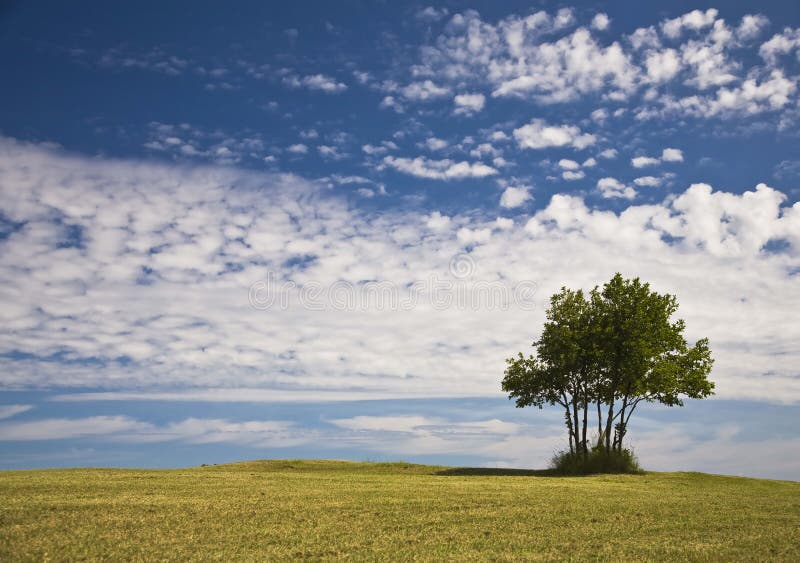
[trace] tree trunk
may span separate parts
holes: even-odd
[[[565,409],[565,417],[568,429],[569,435],[569,441],[570,453],[574,455],[575,451],[573,444],[573,430],[572,417],[569,409],[569,405],[568,403],[564,405]]]
[[[583,452],[585,461],[588,457],[587,427],[588,415],[588,404],[589,406],[588,397],[588,391],[584,397],[583,412],[582,444]]]
[[[615,444],[617,451],[621,452],[624,436],[626,432],[626,419],[625,415],[628,406],[631,388],[630,382],[626,387],[626,392],[623,400],[622,407],[619,414],[620,420],[615,431]]]
[[[606,430],[605,437],[606,443],[605,447],[607,452],[611,452],[611,433],[614,415],[614,401],[613,396],[610,400],[606,423]]]
[[[603,439],[603,435],[602,414],[601,407],[602,403],[599,399],[597,402],[598,427],[598,431],[597,446],[598,448],[602,446]]]
[[[576,448],[576,454],[580,454],[581,452],[580,436],[579,417],[578,396],[575,394],[573,394],[572,401],[572,405],[574,421],[574,433]]]

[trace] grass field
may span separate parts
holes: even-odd
[[[247,560],[354,558],[358,560],[572,559],[800,560],[800,483],[681,473],[580,477],[552,477],[540,472],[454,469],[406,464],[375,464],[326,461],[263,461],[176,470],[79,469],[0,472],[0,560],[194,559]]]

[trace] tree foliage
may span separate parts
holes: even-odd
[[[569,454],[587,459],[592,448],[621,453],[631,417],[641,402],[657,402],[669,406],[682,406],[684,398],[705,398],[713,393],[714,385],[708,378],[713,362],[707,339],[700,339],[691,348],[684,337],[685,324],[683,320],[671,320],[678,307],[676,296],[654,292],[637,278],[625,279],[618,273],[601,288],[595,287],[587,296],[583,291],[564,288],[552,296],[540,337],[533,345],[536,353],[526,357],[521,353],[508,360],[502,387],[516,403],[517,407],[557,405],[562,407],[569,436]],[[589,416],[596,417],[596,427],[589,428]],[[595,443],[590,446],[589,435],[594,433]]]

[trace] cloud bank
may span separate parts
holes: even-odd
[[[657,205],[632,205],[619,212],[590,209],[580,196],[556,194],[541,209],[510,222],[488,212],[449,216],[399,209],[376,215],[355,209],[323,187],[296,176],[254,173],[230,168],[170,166],[145,162],[89,159],[4,138],[0,143],[0,301],[0,385],[7,389],[54,388],[148,393],[251,388],[293,393],[313,401],[317,395],[335,391],[340,398],[368,393],[378,397],[497,395],[504,358],[528,347],[541,323],[547,297],[561,285],[589,288],[618,272],[652,281],[658,291],[676,292],[691,338],[709,336],[717,361],[713,375],[720,397],[787,402],[800,401],[800,329],[793,316],[800,306],[800,203],[789,208],[782,193],[763,184],[739,196],[698,183]],[[309,310],[298,305],[298,292],[314,283],[329,288],[342,281],[356,286],[387,281],[404,291],[433,276],[453,282],[536,282],[536,310],[435,308],[424,302],[409,310],[348,309]],[[252,284],[270,278],[280,282],[288,306],[259,311],[248,300]],[[469,256],[468,278],[456,278],[450,264],[455,256]],[[506,194],[507,208],[525,201],[525,191]]]

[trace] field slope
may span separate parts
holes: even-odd
[[[271,560],[292,558],[417,559],[585,559],[800,560],[800,483],[724,477],[692,473],[650,473],[642,475],[553,478],[540,472],[464,470],[405,464],[375,464],[326,461],[263,461],[176,470],[85,469],[0,472],[0,560],[169,559]]]

